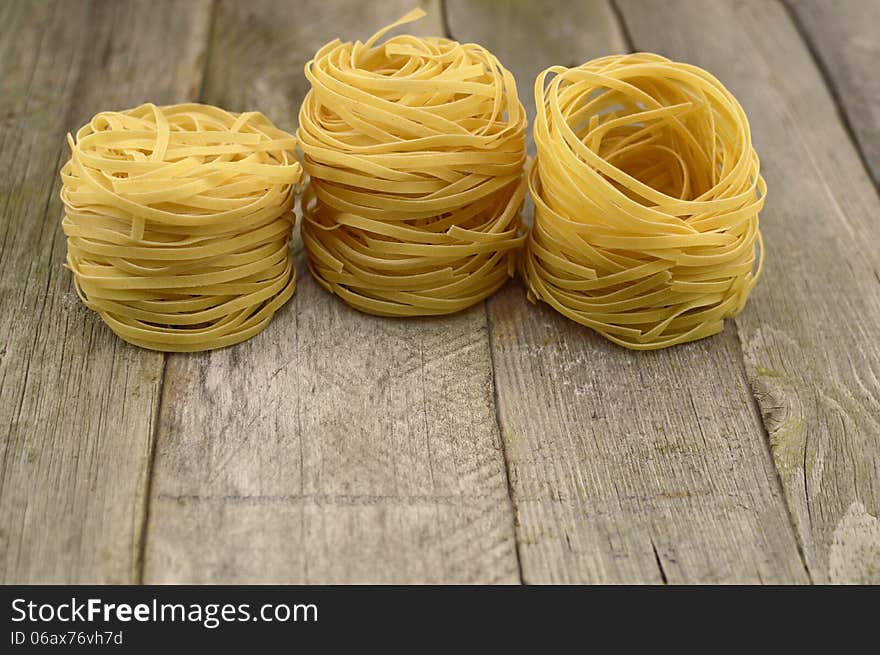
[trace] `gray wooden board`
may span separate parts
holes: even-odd
[[[880,353],[877,336],[880,320],[880,252],[878,248],[880,200],[841,122],[831,96],[804,43],[782,5],[755,0],[743,2],[664,2],[621,0],[620,8],[637,48],[652,50],[705,67],[716,74],[739,98],[747,112],[769,190],[761,225],[767,248],[765,275],[737,323],[749,380],[762,411],[776,465],[812,578],[819,582],[880,582]]]
[[[559,315],[546,305],[530,306],[521,283],[512,284],[488,302],[499,413],[517,520],[517,535],[525,582],[805,582],[807,578],[746,378],[734,324],[711,339],[658,352],[638,353],[624,350]],[[536,73],[552,64],[575,65],[594,57],[627,50],[625,40],[609,6],[603,2],[506,3],[450,1],[447,12],[451,33],[458,39],[484,43],[516,74],[522,98],[531,94]]]
[[[849,0],[845,2],[830,2],[826,0],[787,0],[803,34],[818,58],[839,103],[857,140],[875,183],[880,185],[880,76],[876,70],[880,59],[880,3],[876,0]]]
[[[215,352],[169,357],[161,409],[148,529],[145,578],[150,582],[519,582],[512,513],[493,401],[485,305],[448,318],[424,320],[383,319],[360,314],[325,292],[309,277],[300,252],[297,294],[264,332],[245,344]],[[260,109],[281,126],[292,130],[307,84],[301,69],[318,47],[336,37],[362,40],[412,7],[413,2],[403,0],[378,4],[311,2],[220,3],[216,10],[203,100],[234,110]],[[428,18],[409,27],[417,33],[442,33],[441,12],[433,4]]]
[[[152,433],[163,364],[163,355],[134,348],[117,339],[75,296],[69,272],[62,268],[66,248],[61,230],[58,169],[69,153],[64,136],[102,109],[123,109],[148,100],[167,102],[189,99],[197,88],[209,14],[207,3],[142,2],[131,6],[110,2],[2,2],[0,8],[0,162],[4,174],[0,182],[0,280],[0,433],[3,437],[0,476],[0,580],[6,583],[129,583],[137,581]]]

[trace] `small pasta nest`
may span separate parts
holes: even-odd
[[[747,118],[738,101],[716,78],[702,69],[651,53],[604,57],[575,68],[552,67],[541,74],[535,84],[537,119],[534,134],[538,154],[528,177],[535,204],[535,222],[527,241],[523,266],[530,298],[545,301],[559,312],[629,349],[656,349],[706,337],[722,330],[724,319],[740,313],[760,274],[763,252],[758,216],[765,200],[766,188],[752,144]]]
[[[196,351],[222,347],[243,341],[260,332],[294,292],[296,277],[289,245],[294,221],[295,186],[301,178],[301,165],[295,160],[295,137],[280,130],[260,113],[233,114],[215,107],[193,104],[159,107],[149,103],[126,111],[99,113],[73,137],[67,135],[72,155],[61,171],[67,258],[79,296],[119,337],[138,346],[161,351]]]
[[[304,69],[311,86],[300,111],[298,139],[309,180],[303,195],[303,239],[312,275],[326,289],[361,311],[384,316],[430,315],[457,312],[491,295],[515,272],[517,253],[526,237],[520,213],[526,189],[524,177],[526,117],[511,74],[485,48],[444,39],[397,36],[377,43],[388,30],[425,15],[417,9],[362,43],[334,41],[320,49]]]

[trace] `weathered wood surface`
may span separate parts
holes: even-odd
[[[786,0],[804,37],[818,59],[829,85],[845,115],[876,184],[880,186],[880,78],[877,68],[880,57],[880,3],[876,0],[849,0],[843,3],[824,0]]]
[[[2,440],[0,479],[0,580],[6,583],[73,582],[125,583],[137,580],[153,425],[162,375],[163,355],[134,348],[117,339],[75,296],[69,273],[62,268],[66,249],[61,231],[58,169],[69,154],[64,135],[104,108],[123,108],[146,101],[167,102],[191,98],[198,84],[208,16],[206,3],[142,2],[130,6],[109,2],[0,2],[0,217],[0,280],[0,433]]]
[[[734,325],[712,339],[659,352],[639,353],[621,349],[543,305],[529,305],[522,284],[516,281],[488,302],[499,414],[515,508],[523,577],[526,582],[804,582],[807,578],[767,448],[760,417],[751,398]],[[448,23],[455,39],[483,42],[511,69],[520,83],[520,95],[535,114],[532,82],[537,72],[553,64],[576,65],[591,58],[628,49],[623,33],[607,3],[502,3],[461,1],[448,2]]]
[[[267,330],[245,344],[217,352],[169,357],[160,416],[147,542],[145,578],[146,582],[519,582],[512,515],[493,401],[485,307],[481,305],[457,316],[431,320],[394,320],[361,315],[321,289],[306,273],[302,253],[298,254],[300,278],[294,300],[280,312]],[[221,3],[216,8],[204,100],[234,110],[259,108],[281,126],[293,130],[298,109],[308,87],[301,69],[317,48],[334,37],[362,40],[412,7],[409,0],[368,4],[315,2]],[[410,26],[417,33],[442,34],[440,7],[432,5],[429,17]]]
[[[770,192],[761,223],[767,249],[765,276],[755,290],[746,311],[736,321],[751,385],[762,411],[776,465],[811,576],[817,582],[880,582],[880,383],[880,348],[876,337],[880,326],[880,200],[838,116],[834,101],[797,30],[781,4],[752,0],[744,2],[663,2],[621,0],[620,8],[637,48],[653,50],[706,67],[717,74],[739,98],[751,119],[753,136]]]
[[[484,305],[446,319],[396,321],[359,315],[315,285],[299,260],[300,288],[266,331],[248,343],[214,353],[164,357],[120,342],[75,296],[64,262],[57,170],[68,153],[63,136],[101,109],[199,99],[235,110],[257,108],[289,130],[307,87],[301,68],[317,47],[335,36],[361,39],[410,8],[412,2],[144,2],[0,2],[0,190],[0,582],[664,582],[880,582],[880,358],[876,338],[880,322],[879,199],[792,17],[811,43],[877,181],[876,40],[871,36],[877,4],[791,2],[791,15],[778,3],[621,0],[617,8],[603,2],[446,2],[445,19],[454,38],[484,42],[513,70],[531,117],[533,75],[551,63],[570,64],[626,48],[650,49],[709,68],[731,87],[746,107],[771,193],[761,223],[769,247],[766,273],[743,315],[713,339],[657,353],[625,352],[542,306],[530,306],[518,281]],[[418,33],[442,33],[442,12],[434,0],[429,18],[410,27]]]

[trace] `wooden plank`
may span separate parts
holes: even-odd
[[[749,378],[764,417],[776,465],[812,578],[824,582],[880,582],[880,440],[880,349],[876,337],[880,321],[880,252],[877,247],[880,200],[840,121],[831,96],[792,21],[781,4],[758,1],[693,3],[683,0],[658,5],[649,1],[625,0],[619,4],[637,48],[653,50],[705,67],[716,74],[738,96],[751,120],[753,135],[769,190],[761,224],[767,247],[765,276],[753,294],[748,308],[737,320]]]
[[[876,185],[880,185],[880,77],[876,69],[880,54],[880,40],[877,35],[880,18],[880,3],[875,0],[850,0],[844,3],[831,3],[820,0],[787,0],[801,30],[825,72],[835,97],[846,117]]]
[[[122,108],[146,101],[167,102],[189,98],[198,84],[209,9],[207,3],[0,2],[0,166],[5,171],[0,184],[0,277],[3,281],[0,309],[0,432],[3,436],[0,469],[0,580],[6,583],[126,583],[137,582],[153,424],[161,382],[163,356],[125,345],[80,303],[72,289],[70,274],[62,268],[66,250],[61,230],[58,169],[69,153],[64,135],[104,108]]]
[[[318,287],[306,272],[300,252],[298,288],[292,302],[279,313],[268,329],[246,344],[216,352],[169,358],[162,404],[148,536],[146,579],[151,582],[518,582],[511,507],[493,404],[485,308],[481,305],[457,316],[427,320],[386,320],[357,313]],[[319,46],[337,36],[362,40],[412,7],[410,0],[364,4],[321,2],[221,3],[218,8],[204,99],[234,110],[257,107],[289,130],[308,87],[301,68]],[[439,8],[431,2],[429,18],[410,26],[416,32],[442,33]]]
[[[662,351],[639,353],[624,350],[559,315],[546,305],[530,306],[518,281],[488,302],[499,412],[517,519],[517,533],[525,582],[803,582],[807,579],[744,372],[735,326],[710,339]],[[484,42],[515,72],[523,99],[531,95],[535,72],[554,64],[573,65],[597,56],[626,50],[626,43],[608,5],[603,2],[509,3],[454,1],[448,7],[450,29],[457,38]]]
[[[624,51],[626,47],[615,17],[606,0],[592,0],[574,3],[556,0],[545,2],[479,0],[472,3],[461,0],[449,0],[446,4],[447,26],[454,38],[465,41],[476,40],[503,58],[502,63],[514,73],[520,98],[530,118],[530,128],[535,114],[534,81],[538,74],[551,63],[575,67],[583,62],[583,53],[590,52],[594,56]],[[528,135],[530,155],[534,155],[532,132],[529,128]]]

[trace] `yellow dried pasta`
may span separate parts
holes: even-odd
[[[218,348],[241,342],[260,332],[294,292],[296,277],[289,243],[294,223],[295,187],[301,177],[301,165],[295,160],[295,137],[279,129],[259,112],[234,114],[215,107],[193,104],[159,107],[147,104],[126,111],[99,113],[73,137],[68,136],[72,156],[62,169],[63,230],[67,237],[67,265],[73,272],[76,289],[83,302],[100,316],[115,333],[132,344],[159,351],[197,351]]]
[[[462,44],[443,38],[420,38],[406,34],[378,42],[392,28],[418,19],[425,13],[417,9],[373,35],[366,43],[333,41],[320,49],[304,70],[312,86],[301,108],[297,135],[309,181],[304,192],[302,234],[312,274],[322,286],[363,312],[388,316],[445,314],[463,309],[494,293],[515,270],[516,258],[525,236],[520,214],[525,192],[524,178],[526,117],[512,76],[491,53],[476,44]]]
[[[760,274],[764,251],[757,217],[767,196],[745,113],[731,93],[706,70],[649,53],[603,57],[575,68],[553,67],[540,74],[535,83],[537,117],[534,134],[538,154],[528,177],[535,204],[535,220],[526,245],[523,267],[531,300],[541,299],[565,315],[625,347],[639,350],[656,349],[702,338],[721,331],[724,319],[740,313]]]

